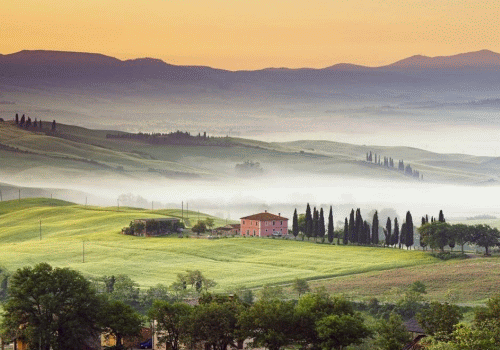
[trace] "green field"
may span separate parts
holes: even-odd
[[[257,287],[267,283],[286,283],[296,278],[315,279],[356,274],[371,271],[376,271],[435,263],[435,259],[422,252],[363,247],[337,246],[279,239],[241,238],[223,238],[216,240],[171,237],[151,238],[124,236],[118,232],[133,219],[141,217],[180,216],[180,210],[161,210],[155,211],[127,208],[109,208],[87,207],[51,199],[28,199],[19,201],[7,201],[0,203],[0,250],[0,264],[11,270],[44,261],[56,266],[67,266],[78,270],[89,276],[127,274],[144,288],[159,283],[170,284],[175,280],[177,273],[190,269],[198,269],[218,283],[217,289],[222,291],[240,286]],[[42,222],[42,238],[40,241],[40,218]],[[220,220],[216,220],[216,226],[224,223]]]

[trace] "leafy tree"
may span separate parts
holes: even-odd
[[[378,213],[376,210],[372,221],[372,242],[374,245],[378,245],[379,241],[379,224]]]
[[[284,299],[284,294],[283,290],[281,286],[274,286],[267,284],[263,286],[263,287],[260,291],[260,298],[263,299],[269,300],[274,299]]]
[[[210,230],[213,228],[215,223],[214,222],[214,218],[210,217],[208,217],[204,220],[205,222],[206,227]]]
[[[385,244],[388,246],[392,245],[392,225],[390,217],[388,217],[387,220],[386,225],[385,238]]]
[[[334,228],[333,217],[332,206],[330,206],[330,209],[328,219],[328,231],[327,229],[328,241],[331,245],[332,244],[334,239]]]
[[[433,249],[438,248],[444,253],[444,247],[449,244],[450,236],[450,226],[448,223],[437,221],[435,221],[424,225],[418,228],[418,230],[421,236],[421,239]]]
[[[144,310],[148,310],[153,304],[155,300],[162,301],[167,301],[171,302],[176,299],[169,291],[168,286],[162,284],[158,284],[155,286],[153,286],[146,290],[141,296],[141,305]]]
[[[128,276],[122,274],[115,277],[115,281],[113,287],[113,292],[109,294],[110,299],[114,300],[118,300],[123,302],[135,308],[136,310],[140,308],[140,292],[139,285]]]
[[[310,289],[307,281],[303,279],[296,278],[293,283],[292,285],[292,289],[296,291],[298,293],[298,297],[300,298],[302,294],[309,292]]]
[[[8,280],[10,275],[6,268],[0,266],[0,301],[5,300],[8,294]]]
[[[407,211],[406,216],[406,231],[405,244],[407,248],[407,249],[411,249],[412,248],[410,247],[414,245],[414,227],[412,217],[410,211]]]
[[[192,345],[204,341],[206,349],[219,350],[225,350],[230,346],[234,346],[236,341],[239,337],[239,329],[238,322],[239,316],[242,310],[242,305],[238,298],[233,298],[207,295],[200,299],[200,304],[194,308],[190,314],[184,318],[182,327],[185,331],[184,338]]]
[[[12,275],[9,288],[9,297],[4,306],[3,328],[8,332],[17,334],[25,339],[31,349],[55,350],[78,349],[83,348],[87,340],[98,332],[100,328],[98,324],[99,314],[102,302],[89,282],[78,272],[65,268],[52,268],[48,263],[41,263],[31,267],[20,268]]]
[[[215,286],[216,282],[207,278],[198,270],[187,270],[186,273],[179,273],[177,276],[177,281],[173,285],[174,290],[186,290],[189,285],[192,291],[194,290],[198,293],[205,291]]]
[[[207,231],[207,227],[205,222],[203,221],[199,221],[190,229],[198,235]]]
[[[405,345],[411,341],[410,333],[407,330],[400,315],[392,312],[387,320],[383,319],[379,320],[376,325],[376,329],[377,335],[375,342],[379,349],[384,350],[401,350]]]
[[[124,336],[131,336],[131,337],[140,335],[142,319],[140,315],[130,306],[119,300],[111,300],[103,304],[103,305],[100,311],[101,313],[99,320],[105,330],[109,333],[115,336],[117,346],[120,347],[122,344],[122,340]]]
[[[264,347],[270,350],[279,350],[286,346],[293,344],[297,332],[295,315],[293,302],[274,299],[260,299],[249,308],[241,313],[239,322],[243,335],[249,338],[253,339],[252,346],[257,347]]]
[[[446,339],[450,336],[454,329],[454,327],[463,317],[461,312],[458,306],[449,304],[447,303],[431,302],[428,308],[421,311],[416,317],[418,321],[426,332],[428,334],[436,336],[437,338]]]
[[[165,344],[169,348],[173,350],[179,350],[180,346],[179,341],[184,330],[182,325],[186,322],[185,319],[190,315],[192,308],[189,304],[182,302],[171,303],[167,301],[156,300],[153,304],[151,308],[149,309],[148,314],[149,319],[156,320],[156,329],[158,336],[158,341],[159,345]]]
[[[496,228],[492,228],[488,225],[478,224],[479,225],[474,225],[473,229],[472,238],[471,242],[481,247],[485,248],[485,255],[489,255],[489,248],[496,245],[500,245],[500,231]]]
[[[372,334],[359,315],[350,315],[348,314],[340,315],[335,314],[324,317],[317,322],[317,328],[318,338],[321,343],[323,349],[342,349],[347,346],[353,344],[360,344],[362,340]]]
[[[309,203],[307,203],[305,218],[305,236],[309,239],[313,234],[313,219]]]
[[[298,236],[299,231],[298,220],[297,209],[294,210],[294,211],[292,223],[292,233],[295,238]]]
[[[305,214],[299,214],[298,219],[298,228],[299,232],[305,235],[306,227],[306,225]]]

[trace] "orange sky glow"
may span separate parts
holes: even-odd
[[[159,58],[169,63],[183,65],[204,65],[232,70],[255,69],[270,67],[312,67],[319,68],[343,62],[374,66],[384,65],[415,54],[422,54],[430,56],[448,55],[484,49],[500,52],[500,3],[496,0],[303,0],[230,0],[82,0],[0,0],[0,54],[6,54],[28,49],[96,52],[124,59],[143,57]]]

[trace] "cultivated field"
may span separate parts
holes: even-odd
[[[181,212],[164,210],[154,211],[126,208],[108,208],[86,207],[61,201],[44,199],[31,199],[18,201],[8,201],[0,203],[0,250],[0,264],[11,270],[27,265],[45,261],[56,266],[68,266],[93,276],[117,274],[127,274],[144,288],[160,283],[169,285],[175,280],[177,273],[190,269],[198,269],[218,283],[217,290],[226,290],[240,286],[255,287],[268,283],[286,283],[296,278],[315,279],[356,274],[360,273],[436,263],[435,259],[422,252],[362,247],[334,246],[280,239],[232,238],[214,240],[170,237],[156,238],[145,238],[120,235],[120,229],[128,224],[132,219],[142,217],[179,216]],[[42,239],[40,239],[40,217],[42,221]],[[221,220],[216,220],[216,225],[224,224]],[[192,218],[198,213],[190,213]]]

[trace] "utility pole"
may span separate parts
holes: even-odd
[[[19,202],[21,199],[21,189],[18,190],[19,194]]]
[[[187,205],[186,214],[188,220],[189,218],[188,203],[187,201]]]
[[[40,242],[42,239],[42,222],[40,217],[39,224],[39,230]]]

